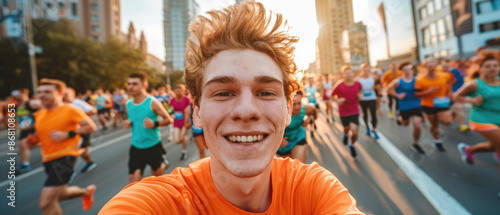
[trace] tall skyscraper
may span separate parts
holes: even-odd
[[[370,63],[369,55],[369,51],[367,30],[367,26],[362,23],[364,22],[358,22],[352,26],[347,29],[343,31],[342,40],[342,51],[343,59],[344,63],[349,64],[353,67],[357,71],[362,63]]]
[[[188,36],[189,38],[188,25],[199,13],[199,6],[195,0],[164,0],[164,35],[166,55],[166,68],[169,72],[179,70],[184,71],[185,67],[185,49]]]
[[[353,25],[354,22],[352,6],[352,0],[316,0],[316,11],[319,28],[318,43],[320,62],[320,69],[322,74],[331,74],[340,72],[340,68],[344,63],[342,57],[342,50],[341,46],[342,32],[346,29]]]

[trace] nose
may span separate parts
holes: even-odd
[[[238,96],[235,103],[234,102],[234,107],[231,111],[230,116],[232,120],[237,121],[249,122],[252,121],[258,121],[261,117],[261,113],[258,106],[258,98],[250,91],[252,90],[243,90]]]

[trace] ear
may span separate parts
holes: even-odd
[[[202,120],[200,114],[200,109],[198,105],[196,105],[192,104],[194,105],[193,112],[194,110],[193,115],[193,122],[198,128],[202,128]]]
[[[285,126],[288,126],[291,122],[291,117],[293,109],[293,101],[291,98],[287,103],[287,111],[286,122]]]

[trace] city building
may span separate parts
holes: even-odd
[[[316,0],[316,14],[319,27],[318,41],[320,68],[322,74],[331,74],[340,72],[340,69],[344,63],[342,59],[342,52],[341,48],[342,32],[354,23],[352,4],[352,0]]]
[[[469,57],[473,55],[477,47],[484,46],[488,48],[500,48],[499,36],[500,34],[500,0],[466,0],[462,1],[452,0],[413,0],[416,23],[416,28],[420,60],[432,57],[446,57],[450,58]]]
[[[180,70],[180,71],[184,71],[185,67],[185,50],[187,39],[189,35],[188,28],[189,23],[199,14],[199,7],[195,0],[164,0],[164,36],[166,55],[166,68],[168,72]]]
[[[151,67],[155,69],[158,73],[164,73],[165,71],[164,65],[164,61],[154,55],[150,53],[148,53],[147,42],[146,37],[144,31],[141,31],[139,38],[136,35],[136,31],[133,22],[130,22],[129,28],[127,33],[121,33],[120,40],[125,43],[134,48],[141,50],[141,52],[145,55],[146,59],[145,59],[147,64]]]
[[[45,19],[51,21],[56,21],[60,19],[68,19],[80,37],[85,38],[89,38],[95,41],[104,41],[113,36],[119,36],[121,33],[120,27],[121,23],[120,6],[120,0],[109,0],[105,1],[95,0],[35,0],[31,1],[31,13],[32,19]],[[18,16],[23,9],[21,4],[18,4],[19,1],[9,0],[0,1],[0,11],[4,19],[0,21],[0,37],[20,37],[22,34],[21,22],[22,18]],[[35,32],[38,25],[43,25],[42,22],[35,22],[33,26]]]
[[[358,22],[353,25],[349,28],[343,31],[342,36],[341,46],[343,62],[346,64],[350,64],[354,70],[360,70],[360,64],[365,63],[370,63],[369,54],[369,48],[367,31],[367,27],[362,22]]]

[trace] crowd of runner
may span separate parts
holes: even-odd
[[[439,125],[449,125],[456,119],[459,132],[474,131],[480,133],[487,141],[483,143],[457,143],[464,162],[473,165],[475,153],[493,152],[496,159],[500,159],[500,51],[479,49],[476,56],[467,60],[428,59],[417,65],[406,62],[391,64],[386,72],[362,63],[357,70],[348,65],[343,66],[339,74],[318,76],[313,74],[306,74],[301,87],[295,93],[290,124],[286,127],[282,143],[277,152],[276,156],[296,158],[305,164],[308,144],[307,132],[310,138],[315,138],[316,122],[322,112],[328,124],[341,123],[343,127],[342,141],[348,148],[353,159],[357,156],[355,145],[359,136],[360,114],[366,128],[365,134],[376,140],[380,138],[377,128],[378,118],[383,117],[380,103],[388,103],[387,116],[400,126],[412,126],[411,150],[418,154],[426,155],[420,141],[423,127],[427,123],[437,151],[443,152],[447,151],[440,137]],[[202,129],[193,124],[195,110],[193,98],[185,85],[167,86],[147,91],[148,84],[146,75],[140,72],[129,75],[126,89],[116,89],[112,92],[101,89],[79,93],[58,80],[42,79],[38,91],[30,94],[28,89],[13,90],[8,98],[0,103],[2,108],[1,123],[6,123],[6,104],[15,104],[19,133],[19,152],[21,163],[16,173],[21,174],[31,170],[30,149],[41,146],[42,159],[48,178],[42,190],[40,206],[44,212],[61,210],[57,202],[78,196],[82,197],[84,211],[92,206],[92,196],[96,188],[94,184],[84,188],[68,185],[74,175],[73,168],[78,156],[86,162],[80,173],[92,171],[97,165],[89,153],[92,133],[99,128],[103,133],[112,126],[115,130],[120,126],[131,130],[132,136],[128,165],[130,183],[141,180],[146,165],[151,165],[152,175],[162,175],[169,164],[163,147],[159,127],[167,126],[168,140],[181,145],[180,161],[187,158],[187,140],[192,137],[198,149],[200,159],[206,157],[206,144]],[[62,164],[72,170],[59,177],[53,171]],[[249,141],[263,137],[238,137],[231,141]],[[468,105],[473,107],[468,121],[463,108]],[[66,142],[64,147],[55,147],[53,142]]]

